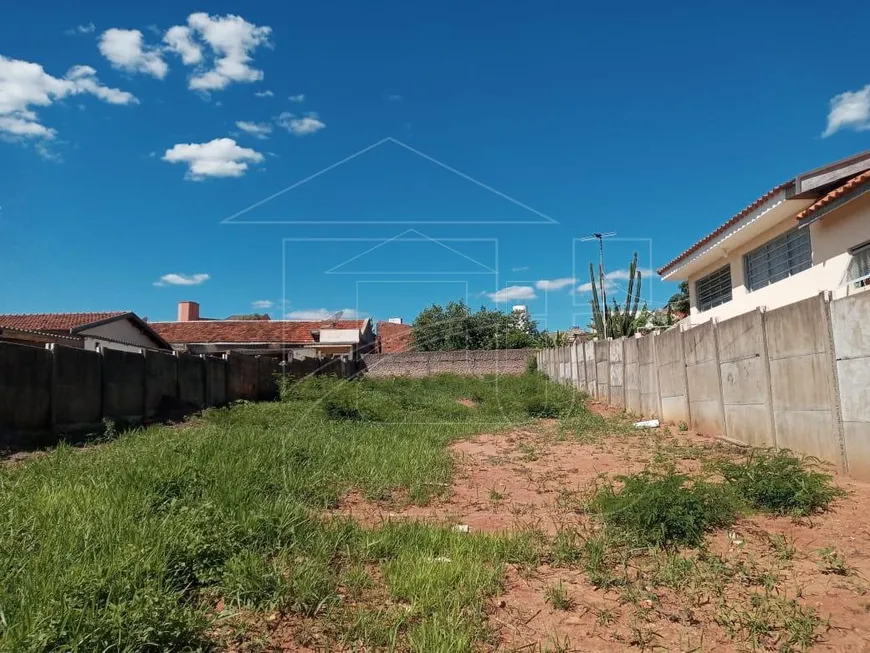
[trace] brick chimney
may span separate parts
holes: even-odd
[[[200,318],[200,307],[197,302],[189,301],[182,301],[178,303],[178,321],[183,322],[198,321]]]

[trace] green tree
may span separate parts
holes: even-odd
[[[448,303],[445,307],[435,304],[423,310],[417,317],[412,325],[412,348],[417,351],[440,351],[470,349],[515,349],[535,346],[538,336],[536,324],[524,317],[482,307],[476,312],[472,312],[464,301]]]
[[[634,253],[629,269],[629,277],[624,307],[620,308],[618,303],[614,298],[610,307],[604,299],[599,300],[598,285],[604,286],[605,276],[603,267],[599,264],[599,279],[595,279],[593,263],[590,263],[590,277],[592,289],[592,297],[591,301],[593,316],[592,327],[599,338],[607,337],[616,338],[633,335],[637,329],[638,323],[637,318],[641,287],[642,274],[637,268],[638,254]]]
[[[668,307],[674,312],[688,314],[690,310],[689,290],[688,281],[684,281],[679,284],[679,291],[671,297],[668,303]]]

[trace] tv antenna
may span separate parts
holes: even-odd
[[[339,321],[343,315],[344,311],[343,310],[339,310],[327,317],[323,322],[331,323],[335,323]]]
[[[599,254],[600,258],[599,265],[599,279],[600,291],[602,298],[603,313],[602,317],[604,332],[604,339],[607,339],[607,301],[604,281],[605,277],[603,239],[616,236],[616,232],[608,232],[604,233],[596,232],[588,236],[581,238],[581,242],[585,242],[597,240],[599,244]]]

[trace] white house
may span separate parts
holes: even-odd
[[[663,280],[688,281],[691,312],[685,322],[692,326],[714,318],[725,319],[762,307],[772,309],[828,291],[839,297],[870,285],[870,155],[869,151],[808,172],[775,187],[657,271]]]

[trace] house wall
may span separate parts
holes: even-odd
[[[725,319],[754,310],[761,306],[774,309],[812,297],[825,290],[834,290],[840,287],[851,258],[847,250],[870,239],[870,195],[864,195],[809,225],[813,264],[811,268],[763,288],[751,292],[745,287],[744,255],[796,226],[793,215],[734,250],[688,278],[691,310],[687,324],[701,324],[713,318]],[[702,312],[698,311],[695,284],[697,280],[721,268],[727,262],[730,266],[732,285],[732,301]]]
[[[86,338],[85,348],[92,351],[98,346],[125,351],[137,352],[139,347],[155,348],[155,342],[151,339],[129,320],[117,320],[78,332]],[[100,340],[101,336],[110,340]],[[127,345],[112,341],[121,341]]]
[[[580,361],[594,353],[602,370],[604,362],[598,352],[622,348],[627,409],[646,417],[660,416],[664,422],[686,422],[699,431],[750,446],[788,449],[828,461],[856,478],[870,481],[870,404],[867,399],[870,382],[870,286],[843,298],[833,299],[828,292],[772,310],[754,310],[723,321],[711,321],[696,327],[677,326],[663,333],[624,341],[603,341],[582,343],[585,353],[564,348],[537,352],[539,367],[553,379],[585,390],[588,386],[578,374],[566,374],[558,363],[570,354]],[[618,405],[619,391],[612,384],[618,377],[611,374],[597,376],[597,399]],[[636,409],[635,391],[640,393],[640,411]]]

